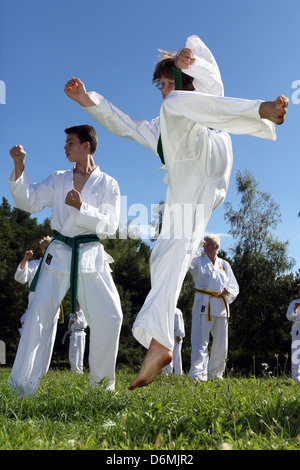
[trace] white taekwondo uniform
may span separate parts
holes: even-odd
[[[90,175],[81,192],[82,204],[79,211],[65,204],[65,199],[68,192],[73,189],[73,170],[59,171],[53,173],[41,183],[30,184],[26,171],[16,180],[13,172],[9,180],[10,189],[15,203],[18,208],[31,213],[39,212],[45,207],[52,207],[51,228],[67,237],[95,234],[99,237],[115,233],[119,224],[120,194],[117,182],[97,167]],[[56,239],[49,243],[43,258],[42,267],[24,327],[9,382],[13,391],[20,396],[36,394],[41,377],[48,371],[45,363],[45,350],[53,350],[53,330],[58,318],[59,307],[70,285],[70,272],[72,248]],[[89,356],[90,376],[90,384],[94,385],[108,377],[107,389],[113,390],[115,385],[115,368],[122,317],[119,295],[112,279],[109,264],[113,260],[104,250],[100,242],[92,242],[81,245],[79,249],[78,284],[78,300],[85,313],[90,329],[90,352]]]
[[[160,116],[149,122],[145,120],[134,120],[114,106],[102,96],[94,92],[88,94],[96,106],[84,108],[96,121],[116,135],[137,141],[157,154],[158,139],[161,131],[162,144],[168,185],[165,202],[165,207],[176,210],[179,216],[174,218],[164,216],[161,232],[151,253],[151,289],[133,327],[133,334],[140,343],[149,348],[152,337],[172,351],[174,342],[174,313],[184,278],[202,238],[212,211],[222,203],[227,192],[232,166],[232,151],[231,140],[227,132],[252,135],[268,139],[275,140],[275,126],[269,121],[260,118],[259,111],[261,100],[254,101],[223,97],[223,86],[218,68],[210,51],[196,35],[187,39],[186,47],[192,49],[196,62],[185,73],[196,77],[193,82],[197,91],[171,91],[161,105]],[[185,236],[177,236],[182,232]]]
[[[291,347],[291,376],[294,381],[300,381],[300,307],[297,308],[294,314],[294,306],[296,302],[300,302],[300,298],[299,298],[292,301],[289,306],[286,315],[287,319],[293,322],[291,333],[292,338]]]
[[[162,374],[168,374],[174,372],[175,375],[181,375],[183,371],[182,366],[182,358],[181,353],[182,349],[183,339],[185,336],[185,330],[182,312],[178,307],[175,311],[174,322],[174,342],[173,355],[173,359],[170,364],[169,364],[162,369]],[[177,338],[180,338],[180,342],[178,342]]]
[[[194,303],[192,313],[191,346],[192,344],[190,376],[206,382],[208,376],[212,377],[222,378],[225,368],[228,349],[228,330],[229,304],[233,302],[239,293],[239,286],[229,263],[217,256],[214,265],[206,254],[195,258],[191,265],[191,270],[195,284],[195,289],[215,293],[221,293],[225,287],[230,293],[222,298],[218,298],[211,296],[206,293],[195,292]],[[208,349],[209,338],[211,332],[213,340],[209,359]],[[224,301],[228,304],[226,309]]]

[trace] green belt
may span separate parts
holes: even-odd
[[[79,251],[79,245],[93,242],[100,241],[96,234],[80,235],[73,237],[68,237],[61,234],[58,231],[54,230],[52,235],[53,237],[48,246],[52,243],[53,240],[57,240],[62,242],[69,246],[72,250],[72,254],[70,272],[70,315],[76,315],[77,288],[78,278]],[[36,286],[43,260],[44,254],[37,271],[30,285],[29,290],[34,291]]]
[[[181,90],[182,88],[182,76],[181,69],[180,69],[173,65],[172,70],[175,83],[175,90]],[[161,134],[160,133],[157,147],[157,152],[161,160],[162,164],[165,164],[164,156],[163,151],[162,145]]]

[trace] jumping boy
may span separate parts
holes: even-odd
[[[232,165],[232,154],[231,139],[227,132],[252,135],[272,140],[276,139],[274,124],[283,124],[289,99],[281,96],[274,101],[263,102],[224,97],[223,85],[217,64],[209,49],[196,35],[187,39],[186,47],[177,54],[169,54],[158,63],[154,71],[153,82],[159,86],[163,100],[159,116],[151,121],[133,119],[118,109],[102,96],[95,92],[87,93],[84,84],[77,78],[73,78],[65,85],[65,93],[79,104],[104,127],[119,136],[137,141],[159,155],[166,169],[168,186],[164,205],[174,211],[175,217],[164,217],[161,232],[151,253],[151,289],[133,327],[133,334],[148,350],[139,372],[129,389],[148,385],[172,359],[174,320],[174,314],[178,298],[185,275],[202,238],[212,211],[222,203],[227,191]],[[184,235],[176,236],[181,231]]]

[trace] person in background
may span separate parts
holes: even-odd
[[[297,287],[298,294],[298,298],[292,301],[289,306],[286,315],[287,319],[293,322],[291,332],[291,338],[292,336],[291,345],[291,375],[292,379],[296,382],[300,382],[300,283]]]
[[[222,379],[225,370],[228,348],[228,332],[229,304],[233,302],[239,293],[239,287],[236,279],[228,262],[218,257],[218,252],[220,245],[220,238],[212,233],[204,238],[204,254],[196,257],[191,264],[191,272],[192,272],[196,290],[192,314],[191,345],[192,345],[190,375],[195,381],[206,381],[208,377]],[[208,349],[210,334],[213,338],[210,355]]]
[[[70,371],[74,373],[83,374],[83,363],[85,347],[86,339],[86,335],[85,330],[88,325],[86,319],[78,301],[77,302],[76,315],[74,318],[70,318],[68,326],[68,330],[65,334],[62,343],[64,344],[67,335],[70,335],[69,342],[69,353]]]
[[[30,285],[35,275],[40,263],[42,258],[38,259],[32,260],[31,259],[34,253],[32,250],[27,250],[24,254],[24,256],[21,262],[18,266],[13,279],[22,284],[26,284]],[[32,301],[32,298],[34,294],[33,292],[29,292],[28,297],[28,303],[27,308],[21,317],[21,327],[19,330],[21,336],[23,327],[26,317],[28,309]],[[51,238],[49,235],[40,240],[39,244],[43,255],[49,243]]]
[[[182,354],[181,356],[182,349],[183,339],[185,335],[185,331],[183,318],[182,311],[177,307],[175,311],[174,322],[174,342],[173,355],[173,359],[170,364],[169,364],[162,369],[162,373],[167,375],[174,371],[174,375],[182,375],[183,370],[182,367]]]

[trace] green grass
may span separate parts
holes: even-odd
[[[116,391],[112,393],[106,392],[101,386],[90,389],[88,383],[88,372],[79,377],[67,371],[51,370],[42,381],[36,397],[20,399],[12,395],[7,385],[10,370],[3,367],[0,371],[0,450],[94,450],[98,449],[113,450],[215,450],[225,448],[236,450],[300,450],[300,386],[287,378],[234,378],[229,376],[222,381],[211,381],[196,385],[186,376],[160,376],[150,386],[132,391],[126,390],[135,375],[126,368],[118,370]]]

